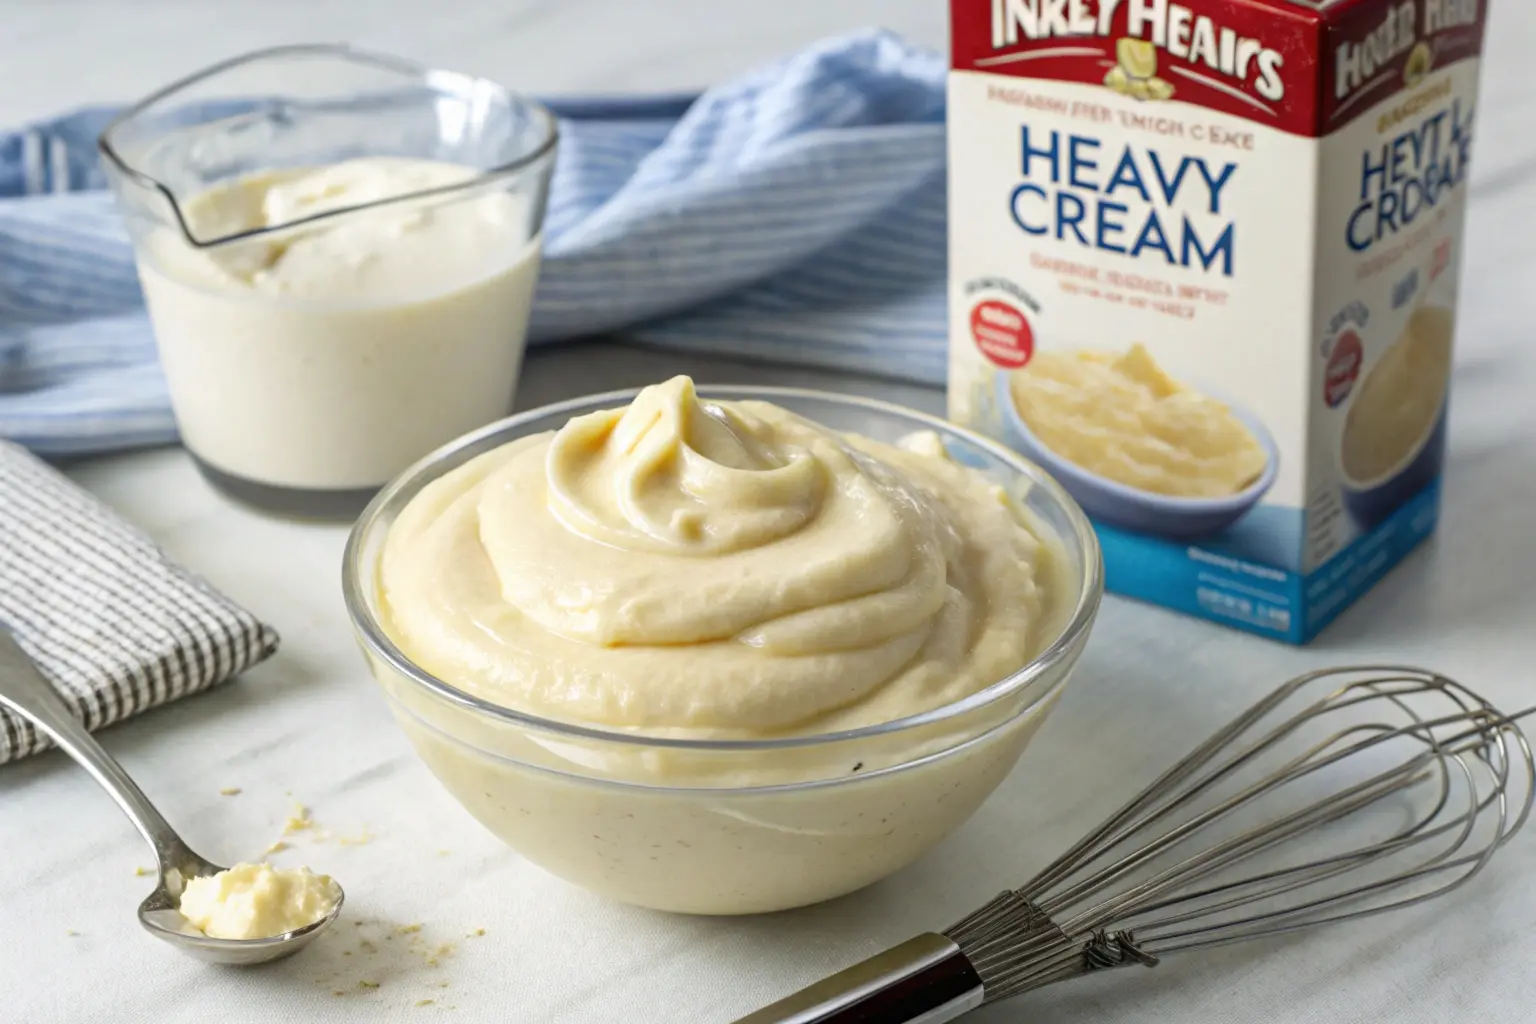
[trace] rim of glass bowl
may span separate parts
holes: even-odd
[[[113,117],[97,136],[98,152],[119,172],[142,187],[159,193],[171,207],[185,241],[196,248],[207,248],[319,222],[355,212],[433,196],[459,193],[522,171],[552,157],[559,140],[558,120],[544,104],[492,80],[418,63],[411,60],[338,43],[282,44],[250,51],[209,65],[153,92]],[[193,235],[182,212],[182,204],[168,185],[125,160],[113,144],[112,136],[121,126],[172,95],[229,70],[277,56],[328,56],[365,64],[415,78],[420,82],[460,93],[470,88],[492,90],[513,106],[524,108],[538,119],[544,131],[537,146],[525,156],[485,170],[468,180],[329,210],[276,225],[244,230],[201,241]]]
[[[359,565],[365,540],[386,513],[396,516],[428,483],[442,475],[441,462],[533,420],[559,416],[574,410],[618,407],[637,395],[641,388],[622,389],[563,401],[518,413],[465,435],[432,452],[403,471],[374,497],[351,528],[343,556],[342,587],[349,618],[367,649],[410,682],[462,708],[501,721],[569,737],[643,747],[724,752],[740,752],[821,746],[887,735],[958,718],[1016,692],[1057,667],[1078,646],[1094,617],[1103,595],[1102,557],[1095,532],[1081,507],[1043,469],[994,441],[925,413],[878,399],[807,388],[742,385],[699,385],[699,396],[724,401],[802,399],[849,405],[912,422],[916,430],[924,428],[955,437],[988,453],[1045,491],[1066,516],[1074,535],[1058,539],[1080,549],[1082,561],[1077,602],[1057,637],[1020,670],[960,700],[892,721],[836,732],[747,740],[726,740],[665,737],[561,721],[497,705],[455,687],[418,666],[386,636],[362,587],[377,588],[377,556],[369,566]],[[1060,689],[1059,681],[1018,711],[1014,718],[1032,712]]]

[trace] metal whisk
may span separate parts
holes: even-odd
[[[1366,667],[1319,671],[1289,681],[1217,733],[1022,888],[1003,893],[944,932],[921,935],[736,1022],[746,1024],[930,1024],[1057,982],[1128,964],[1156,965],[1162,957],[1367,916],[1428,900],[1465,884],[1528,819],[1536,789],[1536,760],[1516,721],[1530,711],[1506,716],[1454,680],[1418,668]]]

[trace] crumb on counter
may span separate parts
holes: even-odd
[[[239,795],[243,790],[239,787],[231,787],[224,787],[219,790],[219,794],[226,797]]]
[[[152,873],[150,869],[140,866],[136,866],[134,870],[135,877],[141,877],[149,875]]]
[[[286,820],[283,830],[283,835],[290,835],[313,828],[313,821],[310,809],[301,803],[295,802],[293,812]]]
[[[424,1007],[433,1005],[435,1001],[429,998],[416,1000],[415,1006],[420,1007]]]
[[[422,927],[421,923],[413,923],[400,926],[396,928],[396,934],[412,934],[420,932]]]
[[[380,983],[376,981],[364,979],[359,981],[359,987],[365,989],[377,989],[380,987]]]
[[[483,937],[486,933],[486,929],[482,927],[483,928],[477,928],[469,933],[467,937]]]
[[[269,855],[274,854],[286,850],[290,848],[290,844],[280,839],[273,842],[265,849],[264,854]]]
[[[337,836],[337,841],[341,846],[360,845],[366,845],[371,842],[374,837],[368,830],[365,825],[360,834],[354,837],[342,836]]]

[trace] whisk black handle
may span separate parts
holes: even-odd
[[[955,1019],[983,1003],[983,982],[958,945],[941,935],[928,932],[829,977],[763,1009],[739,1019],[735,1024],[937,1024]]]

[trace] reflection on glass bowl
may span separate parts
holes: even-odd
[[[397,721],[429,768],[462,805],[523,856],[570,882],[616,900],[665,910],[709,914],[764,912],[819,902],[869,885],[911,862],[962,823],[1007,775],[1065,687],[1090,631],[1103,590],[1098,544],[1084,514],[1048,475],[1005,448],[928,416],[874,400],[794,389],[700,387],[705,399],[763,399],[832,428],[892,443],[918,431],[934,431],[955,460],[987,472],[1053,538],[1060,569],[1051,622],[1039,653],[1022,669],[968,698],[899,720],[835,733],[740,740],[665,737],[549,719],[494,704],[447,683],[407,657],[388,635],[379,596],[378,571],[384,541],[397,516],[427,484],[476,457],[511,441],[561,427],[572,417],[625,405],[634,392],[599,395],[523,413],[466,436],[417,463],[378,495],[352,530],[344,560],[343,583],[348,610],[362,649]]]

